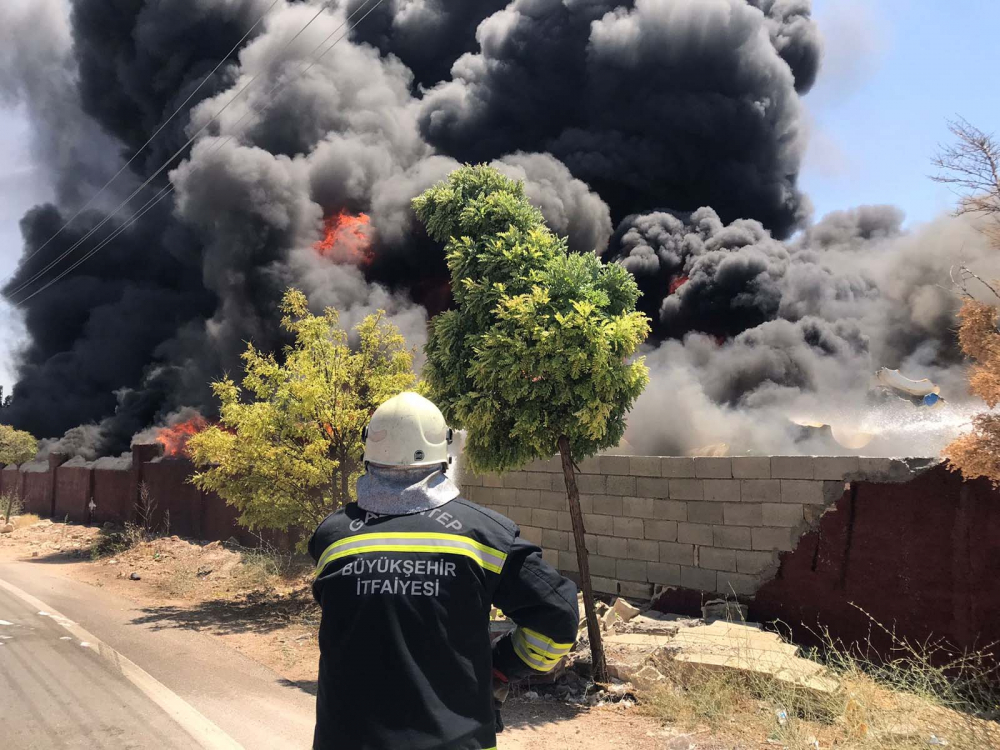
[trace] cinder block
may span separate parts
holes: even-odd
[[[593,503],[592,512],[600,515],[619,516],[623,515],[623,498],[615,496],[599,495],[593,497]]]
[[[540,490],[549,491],[551,488],[551,474],[547,473],[524,473],[524,485],[526,489],[535,490]]]
[[[737,456],[732,458],[732,470],[734,478],[745,479],[767,479],[771,477],[770,456]]]
[[[498,488],[503,486],[503,481],[500,475],[493,473],[489,473],[482,475],[482,485],[486,487],[491,487]]]
[[[647,566],[647,575],[649,582],[654,583],[675,586],[679,586],[681,582],[680,570],[680,566],[676,564],[650,562]]]
[[[740,502],[741,494],[740,481],[732,479],[706,479],[703,484],[704,500],[708,501],[723,502]]]
[[[508,509],[508,518],[520,525],[525,524],[531,525],[531,517],[532,509],[514,506]]]
[[[695,474],[694,459],[689,457],[662,457],[660,467],[660,472],[663,477],[674,478],[695,478]]]
[[[627,581],[619,581],[618,595],[630,598],[642,600],[648,600],[652,597],[653,589],[652,584]]]
[[[692,567],[682,565],[680,570],[681,576],[681,586],[689,589],[707,592],[715,592],[717,584],[717,572],[712,570]]]
[[[712,529],[713,536],[712,541],[713,546],[717,547],[744,550],[748,550],[752,549],[752,544],[751,529],[748,527],[732,526],[714,526]]]
[[[542,533],[542,548],[565,551],[570,551],[568,534],[566,532],[543,528]]]
[[[590,555],[588,561],[591,574],[611,578],[616,577],[616,568],[617,562],[615,558],[598,556],[599,555]]]
[[[747,551],[741,550],[737,552],[737,571],[744,574],[753,575],[758,575],[775,564],[774,552],[752,551]]]
[[[626,476],[631,475],[630,460],[630,456],[619,456],[603,455],[599,457],[601,473],[609,476],[614,475],[619,475]]]
[[[490,491],[490,498],[489,502],[510,506],[517,505],[516,494],[517,490],[509,488],[492,488]]]
[[[627,540],[623,538],[609,537],[600,536],[598,539],[598,554],[605,557],[622,558],[627,558],[628,553]]]
[[[602,474],[600,466],[600,462],[597,456],[589,457],[577,463],[581,474]]]
[[[576,476],[579,492],[582,494],[607,494],[606,481],[606,477],[602,475],[588,475],[582,474]]]
[[[844,494],[848,489],[849,484],[842,481],[823,481],[823,501],[825,505],[835,503],[842,498]]]
[[[719,571],[719,570],[735,572],[737,570],[736,563],[736,550],[711,547],[699,547],[697,550],[698,567]]]
[[[614,517],[614,536],[635,539],[643,539],[643,523],[642,519],[621,517]]]
[[[754,550],[769,551],[769,550],[792,551],[798,540],[798,535],[790,528],[759,527],[752,529],[752,542]]]
[[[581,512],[585,514],[593,513],[594,501],[594,496],[590,495],[581,495],[579,498]],[[565,503],[564,507],[568,508],[568,498],[564,490],[562,494]]]
[[[660,562],[671,563],[686,565],[694,565],[694,545],[669,542],[659,542],[659,556]]]
[[[578,573],[579,571],[578,561],[576,553],[571,551],[560,551],[558,555],[558,562],[559,560],[558,570],[565,572],[573,572]]]
[[[458,474],[462,485],[471,487],[478,486],[483,486],[483,477],[471,471],[459,471]]]
[[[770,456],[771,468],[771,477],[781,479],[814,479],[814,469],[813,456]]]
[[[537,527],[545,529],[558,529],[558,513],[554,511],[545,510],[537,508],[533,508],[531,525]]]
[[[763,524],[762,513],[762,508],[761,504],[755,503],[723,503],[724,513],[724,522],[726,525],[743,526],[759,526]]]
[[[733,477],[731,459],[728,457],[694,457],[695,476],[699,478],[727,479]]]
[[[563,531],[572,532],[572,518],[569,512],[558,512],[558,530]]]
[[[584,514],[584,523],[586,531],[593,534],[611,536],[613,533],[613,517],[609,516],[589,514]]]
[[[551,482],[550,491],[558,492],[565,495],[567,490],[566,491],[565,476],[561,473],[553,473],[549,475]]]
[[[562,470],[561,461],[559,455],[549,459],[537,459],[528,465],[524,470],[531,472],[537,472],[550,473]]]
[[[859,478],[872,482],[887,482],[891,483],[906,482],[914,478],[923,468],[927,468],[922,462],[918,465],[911,468],[910,463],[917,463],[890,458],[880,458],[862,457],[859,461]]]
[[[537,507],[549,510],[563,511],[568,508],[568,499],[565,492],[543,491],[539,491],[537,497]],[[530,492],[530,490],[524,490],[521,492]],[[584,505],[581,498],[581,506]]]
[[[554,567],[558,567],[559,561],[559,551],[553,549],[543,548],[542,553],[543,560]]]
[[[509,514],[510,508],[506,506],[496,505],[484,505],[485,508],[501,515],[509,518]]]
[[[764,503],[762,506],[762,522],[764,526],[783,527],[789,527],[793,528],[798,526],[804,521],[803,510],[803,506],[795,503]]]
[[[665,498],[669,497],[670,487],[671,480],[660,478],[640,477],[636,479],[636,490],[634,494],[640,497],[655,498]]]
[[[815,526],[823,515],[833,509],[828,506],[808,505],[803,507],[803,514],[805,522],[811,527]]]
[[[656,562],[659,560],[659,553],[658,542],[635,539],[628,539],[628,555],[629,559]]]
[[[542,546],[542,529],[530,526],[520,526],[520,536],[529,542],[538,546]]]
[[[823,482],[802,480],[783,480],[781,482],[781,502],[786,503],[813,504],[824,504]]]
[[[719,524],[723,523],[723,510],[724,504],[711,502],[689,502],[687,505],[687,512],[688,520],[693,523],[712,524]]]
[[[621,581],[647,582],[647,562],[639,560],[633,560],[619,559],[617,562],[617,578]]]
[[[677,541],[684,544],[709,545],[713,545],[713,526],[706,524],[684,523],[679,523]]]
[[[629,456],[630,468],[630,473],[632,476],[657,477],[661,476],[660,466],[661,462],[661,457],[635,456]]]
[[[678,525],[676,521],[660,521],[647,519],[642,522],[644,530],[643,538],[652,540],[667,541],[677,541],[677,529]]]
[[[600,538],[598,535],[587,533],[585,536],[585,542],[587,551],[592,555],[596,555],[598,552],[598,543]]]
[[[636,486],[636,477],[626,476],[608,475],[606,479],[608,495],[633,496],[637,495]]]
[[[515,500],[514,505],[519,507],[534,508],[541,508],[540,497],[540,491],[531,489],[517,489],[515,492]]]
[[[755,594],[760,584],[759,577],[729,572],[718,572],[717,578],[716,590],[721,593],[748,596]]]
[[[596,576],[592,576],[591,584],[594,591],[597,592],[606,594],[617,595],[618,591],[618,582],[610,578]]]
[[[653,518],[653,503],[656,501],[651,498],[623,497],[623,515],[630,517],[649,518]]]
[[[776,502],[780,501],[781,486],[781,480],[773,479],[748,479],[741,482],[741,499],[745,502]]]
[[[819,456],[814,458],[814,478],[818,480],[838,480],[843,481],[847,478],[859,476],[860,470],[860,462],[858,456]]]
[[[502,474],[503,487],[514,489],[522,489],[526,488],[527,474],[520,471],[513,471]]]
[[[670,499],[681,500],[702,500],[704,496],[703,492],[704,484],[703,480],[695,479],[670,479],[669,495]]]

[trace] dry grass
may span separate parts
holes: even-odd
[[[41,521],[41,519],[38,515],[27,513],[29,514],[12,515],[11,522],[15,528],[15,530],[31,526]]]
[[[876,662],[868,652],[846,648],[826,637],[824,648],[811,654],[840,685],[833,693],[816,692],[760,672],[701,667],[683,669],[667,660],[660,665],[668,681],[642,695],[643,711],[665,722],[689,729],[706,728],[732,739],[800,750],[837,747],[846,750],[927,750],[938,746],[968,750],[1000,749],[1000,695],[996,688],[996,674],[981,654],[948,656],[939,645],[915,645],[894,637],[895,648],[886,660]]]

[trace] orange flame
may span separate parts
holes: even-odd
[[[178,456],[187,455],[187,445],[189,438],[209,427],[209,422],[199,414],[189,419],[168,427],[161,428],[155,439],[164,446],[164,456]]]
[[[353,215],[342,209],[337,213],[324,219],[324,238],[312,246],[320,255],[338,263],[348,263],[360,266],[367,266],[372,262],[370,217],[364,213]]]
[[[682,286],[689,281],[689,277],[685,275],[681,275],[673,278],[670,282],[668,288],[668,295],[672,295]]]

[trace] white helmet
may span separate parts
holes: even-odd
[[[415,467],[449,463],[448,446],[452,440],[452,433],[439,409],[430,401],[414,392],[403,392],[390,399],[377,408],[363,434],[365,449],[363,461],[385,466],[404,467]]]

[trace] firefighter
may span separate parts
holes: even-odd
[[[482,750],[495,748],[499,711],[509,680],[551,671],[573,646],[579,625],[575,584],[543,561],[540,548],[520,538],[517,525],[503,516],[465,500],[448,475],[451,435],[441,412],[429,400],[410,392],[397,395],[377,409],[364,433],[364,473],[357,482],[357,500],[325,518],[308,544],[317,565],[313,593],[321,607],[320,660],[314,750]],[[492,604],[504,612],[517,626],[491,646],[488,622]]]

